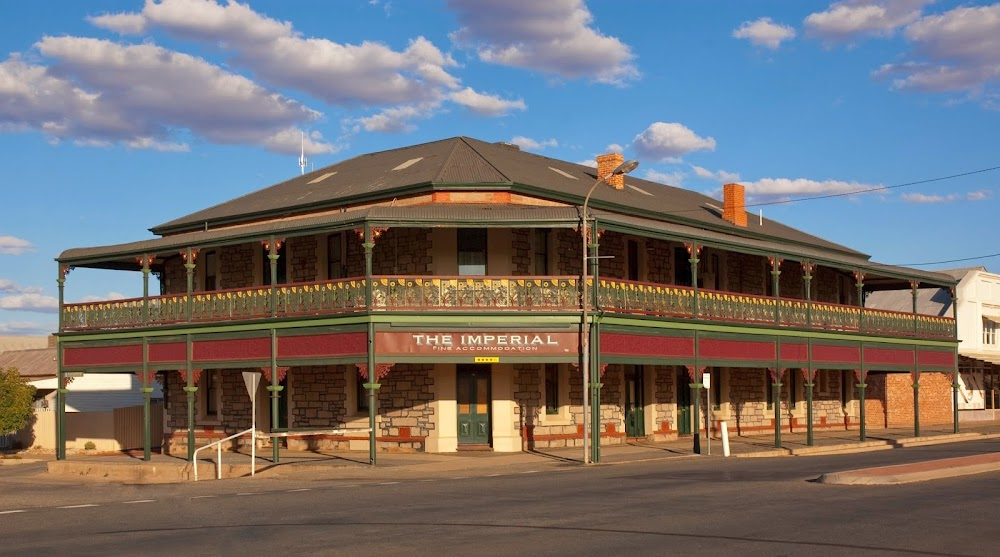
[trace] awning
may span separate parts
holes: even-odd
[[[964,352],[960,351],[958,355],[968,358],[979,360],[991,364],[1000,365],[1000,352]]]

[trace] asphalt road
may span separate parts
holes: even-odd
[[[591,467],[561,464],[416,477],[378,477],[344,480],[315,477],[285,479],[251,478],[193,484],[126,486],[35,477],[28,465],[0,468],[0,555],[239,555],[243,554],[330,555],[778,555],[997,555],[1000,542],[1000,473],[894,486],[830,486],[809,481],[826,472],[998,451],[1000,441],[994,440],[867,453],[821,457],[727,459],[699,458]]]

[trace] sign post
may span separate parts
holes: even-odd
[[[251,413],[252,417],[251,454],[251,476],[255,476],[256,450],[256,395],[261,374],[260,372],[243,372],[242,374],[247,390],[252,402],[252,409]]]
[[[711,372],[704,372],[703,375],[702,382],[706,389],[706,413],[705,411],[706,429],[707,455],[711,456],[711,433],[710,429],[711,421],[712,401],[711,390]]]

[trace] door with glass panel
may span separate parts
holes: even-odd
[[[678,435],[691,435],[692,430],[691,425],[691,401],[690,378],[686,369],[682,366],[677,367],[675,386],[677,394],[677,429]]]
[[[458,437],[459,444],[468,445],[488,445],[490,441],[490,410],[491,404],[490,381],[490,367],[481,365],[459,365],[457,369],[457,399]]]
[[[626,436],[630,438],[645,437],[644,424],[644,366],[625,365],[625,393],[626,397],[625,404],[625,422]]]

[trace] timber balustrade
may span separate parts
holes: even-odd
[[[597,291],[598,309],[607,312],[799,328],[861,332],[898,336],[941,339],[954,339],[954,319],[792,299],[716,291],[624,280],[600,279]],[[64,331],[100,330],[165,325],[188,321],[188,310],[192,322],[240,320],[366,311],[364,277],[276,286],[276,307],[272,310],[271,288],[265,286],[219,291],[149,297],[149,319],[144,323],[142,298],[63,305]],[[372,311],[464,311],[533,311],[580,312],[578,277],[485,277],[375,276],[372,287]],[[593,280],[588,278],[588,287],[594,288]],[[696,316],[694,300],[698,296]]]

